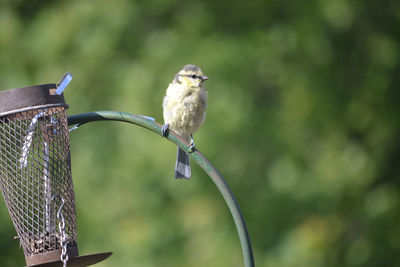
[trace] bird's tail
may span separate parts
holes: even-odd
[[[182,178],[189,179],[191,176],[191,169],[190,164],[189,155],[178,147],[176,164],[175,169],[175,178]]]

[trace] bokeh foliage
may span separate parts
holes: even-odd
[[[257,266],[400,266],[400,260],[400,167],[400,103],[400,22],[400,2],[392,0],[379,1],[321,0],[299,1],[278,0],[238,1],[186,1],[72,0],[68,1],[4,0],[0,2],[0,90],[36,84],[56,82],[67,69],[75,75],[65,94],[70,114],[99,110],[116,110],[152,116],[162,123],[161,101],[166,88],[176,72],[186,63],[198,64],[208,76],[209,103],[206,123],[195,136],[198,147],[223,174],[239,201],[251,235]],[[193,177],[189,182],[172,179],[176,147],[143,129],[125,124],[104,122],[89,124],[71,133],[73,178],[76,192],[79,248],[81,255],[110,250],[115,254],[100,266],[242,266],[241,248],[230,214],[213,184],[197,166],[193,166]],[[23,255],[13,237],[15,233],[4,204],[0,201],[0,266],[24,266]]]

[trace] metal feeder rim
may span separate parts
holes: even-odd
[[[106,252],[102,253],[99,253],[80,256],[73,257],[68,259],[67,266],[70,267],[83,267],[88,266],[99,263],[99,262],[103,261],[113,254],[111,253],[113,252]],[[28,267],[60,267],[64,266],[60,259],[55,261],[49,262],[41,264],[25,266]]]
[[[12,89],[0,91],[0,117],[12,113],[14,113],[27,108],[39,107],[45,105],[53,104],[60,105],[65,105],[64,94],[58,95],[55,92],[57,88],[57,84],[43,84],[39,85],[36,85]]]
[[[0,113],[0,117],[1,117],[12,114],[22,112],[24,112],[37,109],[46,108],[60,107],[69,108],[69,105],[65,104],[48,104],[46,105],[42,105],[30,107],[18,109],[17,110],[13,110],[6,112]]]

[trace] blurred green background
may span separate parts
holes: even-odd
[[[195,135],[196,144],[224,176],[240,203],[251,237],[257,266],[400,266],[400,119],[400,1],[317,0],[303,1],[274,0],[244,1],[183,1],[75,0],[63,1],[3,0],[0,4],[0,90],[44,83],[55,83],[68,70],[75,76],[65,92],[70,114],[101,110],[115,110],[151,116],[162,124],[161,102],[168,84],[183,64],[197,64],[210,79],[206,82],[209,98],[206,123]],[[86,125],[71,133],[72,167],[77,205],[78,240],[81,255],[113,250],[114,256],[96,266],[243,266],[240,243],[230,213],[213,183],[198,166],[193,166],[192,180],[175,180],[173,176],[176,148],[173,144],[139,127],[113,122],[98,122]],[[0,266],[24,266],[24,256],[14,239],[15,232],[3,200],[0,204]]]

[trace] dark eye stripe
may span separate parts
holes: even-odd
[[[203,76],[199,76],[194,74],[181,74],[178,76],[183,76],[193,78],[197,78],[201,79],[202,77]]]

